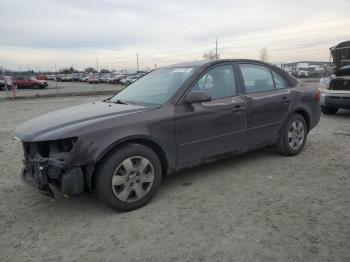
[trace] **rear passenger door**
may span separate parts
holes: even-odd
[[[243,86],[247,105],[247,124],[246,143],[249,149],[253,149],[269,142],[275,137],[281,127],[289,112],[290,102],[291,97],[290,90],[283,78],[270,68],[262,64],[246,63],[239,63],[242,85]]]

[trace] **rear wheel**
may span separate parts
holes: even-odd
[[[305,119],[300,114],[293,113],[288,119],[282,128],[280,137],[279,142],[277,146],[278,149],[282,154],[291,156],[299,154],[303,149],[306,142],[307,136],[307,125]]]
[[[336,114],[339,108],[337,108],[333,107],[321,106],[321,110],[323,114]]]
[[[162,176],[162,169],[160,161],[158,157],[154,151],[147,147],[139,144],[128,144],[118,149],[113,151],[104,159],[97,169],[96,178],[96,191],[98,196],[104,203],[113,208],[120,211],[130,211],[141,207],[148,203],[155,194],[160,184]]]

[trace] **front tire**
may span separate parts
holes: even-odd
[[[339,108],[330,107],[322,106],[321,105],[321,109],[322,113],[327,115],[328,114],[336,114],[339,109]]]
[[[161,163],[156,153],[146,146],[139,144],[128,144],[113,151],[105,157],[97,169],[96,178],[96,192],[99,198],[108,206],[119,211],[129,211],[140,208],[149,202],[155,194],[160,185],[162,177],[162,168]]]
[[[299,114],[293,113],[282,127],[279,141],[277,147],[278,151],[284,155],[293,156],[299,154],[303,149],[307,139],[307,125],[304,117]]]

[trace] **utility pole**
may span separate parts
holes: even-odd
[[[215,51],[215,59],[218,59],[218,42],[216,37],[215,46],[216,44]]]
[[[137,61],[137,71],[139,71],[139,56],[137,51],[137,57],[136,55]]]
[[[55,80],[56,94],[58,97],[58,85],[57,80],[58,82],[57,77],[57,69],[56,64],[54,65],[55,69]]]
[[[98,59],[96,57],[96,66],[97,72],[98,74],[98,70],[99,64]]]

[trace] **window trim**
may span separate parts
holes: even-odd
[[[232,71],[234,75],[235,81],[235,85],[236,91],[235,95],[218,98],[212,98],[211,102],[212,101],[215,101],[231,97],[236,97],[241,95],[241,89],[239,89],[239,81],[238,77],[239,77],[238,73],[236,70],[233,62],[225,62],[227,63],[222,63],[211,66],[205,70],[195,79],[193,81],[188,88],[181,98],[180,101],[182,102],[185,96],[189,93],[190,93],[194,85],[206,74],[213,69],[217,67],[228,65],[229,65],[232,67]]]
[[[270,69],[274,83],[275,89],[278,90],[282,90],[287,88],[288,86],[285,79],[276,72],[274,70]],[[278,76],[283,80],[284,86],[283,88],[277,88],[276,85],[275,79],[273,75],[274,72],[277,76]]]

